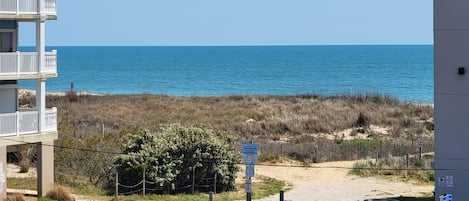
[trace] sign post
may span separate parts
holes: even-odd
[[[252,182],[251,177],[254,177],[255,173],[254,171],[258,158],[258,145],[256,144],[243,144],[243,163],[246,164],[246,176],[247,178],[245,182],[246,200],[247,201],[251,201],[252,197]]]
[[[419,149],[419,158],[421,161],[422,157],[422,148],[423,142],[420,138],[418,141]]]

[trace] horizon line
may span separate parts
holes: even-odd
[[[194,44],[196,45],[188,44],[169,44],[165,45],[161,44],[160,45],[156,44],[148,44],[150,45],[144,44],[50,44],[45,46],[52,47],[292,47],[299,46],[297,47],[306,46],[432,46],[435,44],[427,44],[421,43],[423,44]],[[36,45],[28,44],[26,45],[21,45],[18,47],[34,47]]]

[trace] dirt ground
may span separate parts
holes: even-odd
[[[389,198],[402,196],[407,197],[415,197],[431,195],[434,189],[433,185],[419,185],[398,181],[394,181],[373,177],[360,177],[348,175],[348,172],[356,161],[342,161],[338,162],[331,162],[327,163],[313,164],[312,168],[296,167],[266,166],[255,166],[255,174],[270,177],[281,180],[286,181],[291,189],[285,192],[285,201],[356,201],[360,200]],[[19,177],[32,176],[36,175],[34,167],[30,169],[30,173],[24,174],[18,173],[17,166],[13,165],[8,165],[8,177]],[[275,195],[270,197],[259,200],[257,201],[279,201],[279,195]],[[86,201],[95,199],[84,198],[78,195],[77,200]],[[244,175],[244,168],[241,169],[238,179],[242,179]],[[37,198],[31,198],[26,200],[34,200]],[[255,183],[256,178],[252,179]],[[290,163],[284,165],[292,165]]]
[[[285,200],[296,201],[355,201],[360,200],[389,198],[402,196],[407,197],[416,197],[420,196],[431,195],[434,189],[433,185],[418,185],[407,183],[400,181],[394,181],[372,177],[360,177],[348,175],[349,170],[356,161],[345,161],[343,162],[334,162],[315,164],[311,168],[289,167],[255,166],[256,174],[283,180],[293,185],[293,188],[285,193]],[[279,195],[275,195],[261,200],[262,201],[279,201]]]

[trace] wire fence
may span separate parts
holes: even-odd
[[[417,155],[421,153],[433,152],[434,148],[434,142],[433,138],[429,138],[391,139],[361,139],[349,140],[323,139],[315,137],[302,139],[296,143],[287,143],[283,141],[261,140],[255,141],[259,146],[259,161],[274,161],[283,157],[287,157],[297,160],[314,163],[344,160],[354,160],[374,158],[384,158],[390,156],[396,156]],[[237,142],[236,149],[242,150],[242,143],[249,143],[249,141]]]
[[[196,168],[193,168],[192,174],[190,180],[191,184],[187,184],[177,185],[175,183],[165,186],[160,185],[158,182],[149,180],[146,176],[145,168],[142,172],[142,179],[138,182],[133,184],[127,183],[119,179],[119,174],[117,171],[115,176],[116,180],[115,185],[115,196],[124,195],[139,194],[144,195],[151,194],[174,193],[178,193],[182,192],[186,193],[207,192],[217,192],[217,177],[216,173],[213,177],[196,177]]]
[[[409,170],[414,171],[425,170],[429,171],[433,169],[424,166],[420,167],[415,167],[412,163],[422,159],[421,152],[433,151],[433,139],[414,140],[410,139],[407,141],[377,141],[363,140],[364,143],[355,143],[347,144],[343,142],[339,144],[315,142],[299,144],[288,144],[281,142],[263,141],[255,142],[259,144],[260,156],[269,153],[279,156],[293,157],[295,153],[304,155],[313,162],[314,157],[323,156],[328,156],[324,161],[355,159],[361,159],[376,160],[376,162],[390,163],[389,158],[395,158],[397,162],[402,165],[386,168],[372,168],[376,170]],[[196,168],[191,174],[187,172],[188,182],[179,184],[175,183],[162,186],[156,181],[146,178],[145,171],[142,172],[142,180],[132,183],[124,179],[119,180],[119,175],[115,175],[115,195],[148,194],[179,193],[177,192],[188,193],[217,191],[222,188],[216,174],[212,175],[205,175],[202,177],[196,177]],[[59,149],[74,150],[80,153],[87,153],[94,156],[99,154],[112,156],[121,155],[124,153],[81,148],[52,145]],[[261,161],[257,166],[269,166],[292,167],[310,168],[331,169],[331,168],[354,169],[350,167],[317,167],[309,164],[299,165],[273,164],[266,164]],[[233,163],[233,161],[227,161],[221,158],[216,158],[209,160],[199,161],[207,164],[222,163]],[[357,169],[372,169],[367,167],[360,167]],[[239,142],[237,146],[241,147],[244,142]],[[195,159],[186,159],[193,161]],[[70,177],[66,175],[61,177]],[[168,160],[173,160],[169,157]],[[78,176],[83,173],[77,174]]]

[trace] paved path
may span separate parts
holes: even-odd
[[[348,175],[349,169],[344,169],[343,167],[349,168],[353,166],[354,161],[347,161],[345,162],[335,162],[318,164],[314,164],[313,168],[274,167],[260,166],[256,166],[256,174],[267,176],[286,181],[292,184],[294,188],[289,191],[285,192],[285,200],[294,201],[353,201],[371,199],[389,198],[403,196],[412,197],[430,195],[434,189],[432,185],[417,185],[395,181],[397,182],[371,177],[366,178]],[[260,200],[263,201],[278,201],[280,196],[276,195]]]

